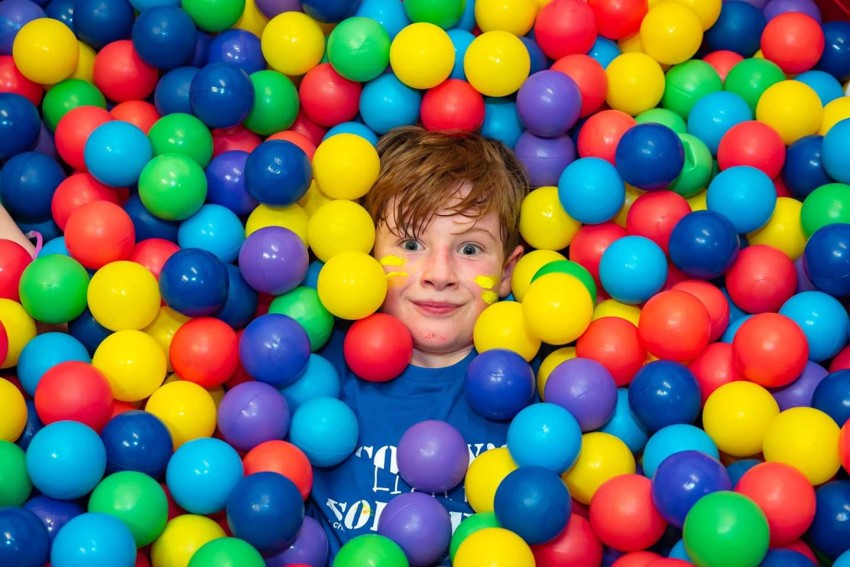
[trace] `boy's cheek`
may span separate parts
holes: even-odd
[[[490,275],[479,275],[474,278],[474,283],[481,289],[480,296],[486,305],[491,305],[500,299],[496,288],[500,281],[498,277]]]

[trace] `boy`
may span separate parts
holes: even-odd
[[[475,134],[429,132],[417,127],[405,127],[388,133],[378,144],[382,170],[374,186],[363,200],[378,229],[373,254],[386,268],[389,290],[381,310],[402,320],[412,332],[414,350],[409,368],[392,382],[376,384],[360,380],[346,368],[342,355],[343,333],[337,333],[322,354],[333,362],[341,376],[341,398],[353,408],[361,428],[357,449],[346,461],[331,469],[315,469],[310,513],[322,522],[329,539],[332,557],[347,540],[362,534],[376,533],[381,510],[394,496],[411,490],[398,473],[395,448],[407,428],[427,419],[446,420],[460,431],[469,445],[471,459],[486,450],[506,444],[507,423],[492,422],[475,414],[466,402],[463,387],[466,368],[475,355],[472,334],[477,316],[490,304],[509,293],[511,273],[522,252],[518,228],[520,205],[528,189],[528,179],[518,159],[500,143]],[[449,511],[454,529],[471,512],[462,484],[448,493],[435,495]]]

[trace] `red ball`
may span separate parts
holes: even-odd
[[[662,558],[651,560],[647,565],[647,567],[669,567],[692,566],[693,564],[689,562],[680,559],[672,558],[666,558],[662,557]]]
[[[704,405],[710,395],[721,386],[730,382],[745,379],[735,365],[732,343],[716,342],[708,345],[702,352],[689,362],[687,366],[696,378],[700,388],[701,398],[701,405]]]
[[[611,564],[611,567],[645,567],[655,560],[663,559],[663,556],[657,554],[649,551],[637,551],[623,555]]]
[[[345,336],[343,347],[344,358],[354,374],[365,380],[375,382],[384,382],[394,379],[406,369],[411,359],[413,347],[412,337],[409,330],[399,319],[384,313],[375,313],[352,324]]]
[[[89,363],[77,361],[66,361],[55,365],[45,372],[36,387],[34,398],[37,415],[45,425],[56,421],[69,420],[81,422],[99,432],[111,418],[113,407],[113,395],[108,381],[101,371]]]
[[[313,481],[313,471],[308,458],[299,448],[288,442],[280,440],[270,440],[262,443],[253,448],[244,456],[243,461],[244,474],[247,476],[259,472],[276,472],[291,480],[298,488],[302,496],[306,500],[310,493]]]
[[[685,362],[697,356],[708,344],[711,330],[711,322],[707,309],[697,297],[684,291],[661,291],[646,302],[641,311],[638,328],[640,340],[650,354],[660,359]]]
[[[15,241],[4,239],[0,239],[0,298],[10,299],[20,303],[19,286],[21,276],[26,267],[31,263],[33,259],[29,252],[21,245]]]
[[[553,0],[538,11],[534,27],[534,37],[538,45],[547,57],[556,60],[566,55],[576,53],[588,53],[596,40],[597,32],[597,24],[593,11],[589,5],[582,0]]]
[[[566,565],[573,567],[596,567],[601,564],[603,555],[603,545],[592,529],[588,520],[579,515],[572,514],[566,528],[554,539],[544,544],[531,546],[537,567],[558,567]]]
[[[110,112],[114,119],[132,123],[147,134],[152,125],[161,117],[155,106],[149,102],[141,100],[128,100],[115,105]]]
[[[752,316],[739,327],[732,342],[735,365],[745,378],[767,388],[782,387],[792,382],[802,373],[808,359],[809,350],[805,334],[792,319],[777,313],[760,313]]]
[[[666,254],[668,252],[670,236],[676,224],[685,216],[692,212],[690,206],[685,198],[675,192],[667,190],[647,192],[641,195],[630,205],[626,219],[626,232],[630,235],[644,236],[659,245]]]
[[[17,68],[11,55],[0,55],[0,92],[15,93],[25,97],[36,106],[40,106],[44,93],[44,89],[41,85],[26,78]]]
[[[169,349],[170,361],[174,370],[181,378],[198,384],[207,389],[216,387],[227,381],[236,371],[239,361],[238,339],[234,329],[219,319],[211,317],[198,317],[185,322],[174,334]]]
[[[127,39],[112,42],[103,47],[95,56],[93,70],[93,82],[107,99],[117,102],[132,100],[143,100],[153,93],[158,80],[158,72],[156,68],[144,62],[139,56],[135,49],[131,40]]]
[[[735,491],[752,499],[764,513],[768,522],[771,547],[782,546],[793,542],[804,534],[814,520],[816,505],[816,497],[814,488],[805,476],[796,468],[780,462],[765,462],[757,465],[746,471],[738,482]]]
[[[70,110],[60,118],[56,126],[54,137],[57,153],[68,165],[77,170],[83,172],[87,171],[84,155],[85,144],[93,130],[98,126],[114,119],[111,113],[105,109],[97,106],[80,106]]]
[[[596,59],[584,54],[570,54],[559,59],[549,68],[563,73],[571,77],[578,87],[581,94],[581,104],[580,117],[588,116],[600,109],[607,95],[608,85],[607,75],[604,69]]]
[[[850,473],[850,420],[847,420],[842,427],[840,431],[839,442],[839,454],[842,465],[845,471],[846,472]]]
[[[314,121],[304,112],[303,108],[300,108],[295,121],[290,127],[290,130],[306,136],[316,147],[321,143],[328,130]]]
[[[4,361],[8,353],[8,335],[4,325],[0,320],[0,361]]]
[[[99,182],[88,173],[75,173],[64,179],[57,187],[52,197],[51,206],[52,217],[57,226],[64,231],[69,217],[75,210],[81,206],[94,201],[106,201],[119,206],[119,196],[115,189]]]
[[[836,372],[840,370],[850,369],[850,345],[843,347],[839,352],[830,362],[828,369],[830,373]]]
[[[657,542],[665,532],[667,524],[653,502],[651,495],[652,482],[649,478],[636,474],[625,474],[611,479],[603,483],[592,497],[590,504],[590,523],[595,533],[604,544],[619,550],[628,552],[646,549]]]
[[[129,258],[129,260],[145,266],[158,280],[164,264],[171,256],[181,248],[176,243],[160,238],[149,238],[136,243]]]
[[[302,133],[291,130],[284,130],[268,136],[267,140],[281,140],[288,141],[296,145],[306,153],[308,158],[312,161],[317,146],[313,142],[309,137]]]
[[[718,50],[707,54],[703,57],[703,61],[710,64],[720,76],[721,81],[725,81],[726,77],[731,69],[738,63],[745,58],[741,55],[731,50]]]
[[[225,128],[212,130],[213,146],[213,158],[226,151],[244,151],[249,153],[261,143],[261,138],[256,134],[241,125]]]
[[[619,110],[606,109],[591,115],[580,128],[577,140],[577,150],[580,157],[597,157],[615,164],[616,148],[625,132],[636,124],[635,118]]]
[[[310,70],[303,78],[299,87],[301,107],[310,119],[321,126],[331,127],[344,122],[353,120],[359,112],[359,102],[362,86],[359,82],[349,80],[338,74],[329,63],[323,63]]]
[[[646,360],[647,352],[640,340],[637,327],[630,322],[619,317],[602,317],[591,322],[587,329],[577,341],[576,346],[576,353],[578,357],[591,359],[600,363],[610,372],[618,387],[627,386],[636,372],[642,367]]]
[[[112,407],[112,411],[110,419],[115,416],[129,411],[134,411],[139,409],[135,403],[131,402],[124,401],[118,400],[113,400]]]
[[[801,73],[810,69],[817,63],[824,51],[825,41],[823,30],[818,22],[809,15],[799,12],[785,12],[768,21],[761,35],[761,48],[764,58],[774,62],[787,74],[794,74]]]
[[[744,121],[733,126],[724,134],[719,143],[717,154],[718,167],[722,170],[735,166],[746,165],[759,169],[773,179],[781,173],[785,161],[786,153],[785,145],[779,134],[770,125],[757,121]]]
[[[97,269],[108,263],[129,258],[135,244],[135,229],[131,218],[121,207],[114,203],[102,200],[96,200],[84,204],[73,210],[69,216],[65,228],[65,241],[69,254],[87,268]]]
[[[631,36],[639,32],[641,23],[648,10],[648,0],[588,0],[588,4],[593,11],[600,35],[608,39],[617,40]]]
[[[720,289],[710,283],[703,280],[686,280],[675,284],[671,289],[687,292],[699,299],[708,312],[711,323],[711,332],[709,338],[710,343],[715,341],[721,337],[728,326],[730,317],[730,306],[726,297]]]
[[[626,235],[625,229],[612,222],[593,225],[583,225],[576,233],[569,247],[569,259],[580,264],[589,271],[596,282],[597,286],[602,287],[599,278],[599,264],[603,253],[614,241]]]
[[[801,540],[797,540],[780,548],[795,551],[805,556],[810,560],[813,565],[818,565],[818,558],[812,550],[806,543]]]
[[[752,245],[741,251],[725,277],[726,287],[732,301],[744,311],[750,313],[776,312],[796,291],[796,271],[793,261],[784,253],[769,245]]]
[[[423,97],[421,105],[421,120],[426,130],[457,130],[471,132],[478,130],[483,124],[485,116],[485,106],[483,96],[468,83],[459,79],[448,79],[439,85],[428,90]]]

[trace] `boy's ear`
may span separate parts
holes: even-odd
[[[501,281],[499,285],[499,296],[502,298],[507,296],[511,291],[511,281],[512,275],[518,261],[522,256],[524,252],[524,247],[519,244],[506,259],[503,269]]]

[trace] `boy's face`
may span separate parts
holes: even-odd
[[[441,211],[416,239],[411,235],[395,234],[394,203],[390,203],[388,222],[378,225],[373,254],[385,268],[388,280],[388,293],[381,310],[400,319],[412,332],[414,349],[412,364],[429,367],[447,366],[464,358],[471,350],[473,343],[473,327],[478,316],[487,306],[509,293],[511,272],[523,249],[518,247],[505,259],[498,215],[494,211],[476,219]]]

